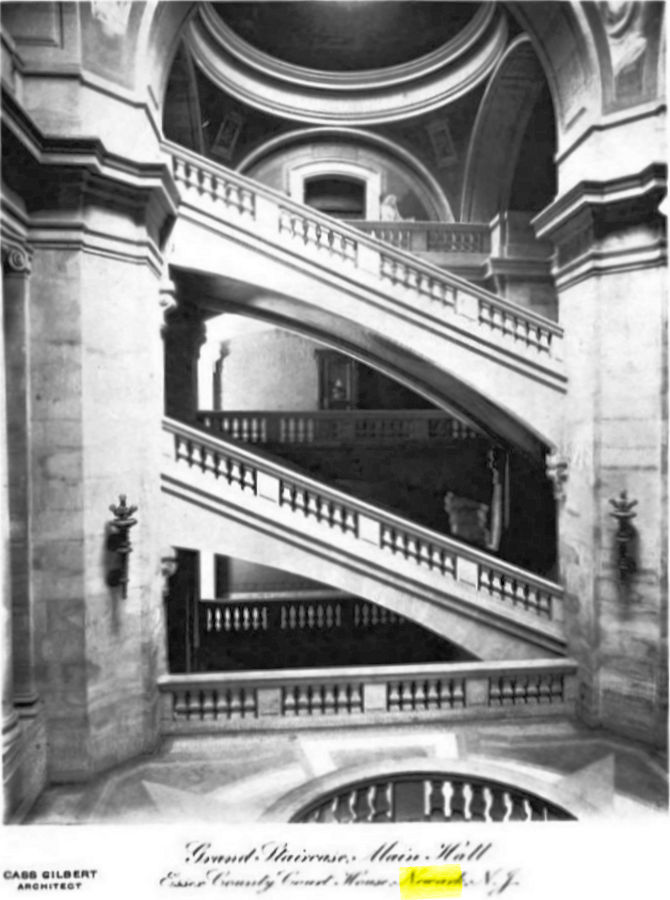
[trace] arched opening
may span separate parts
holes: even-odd
[[[366,208],[366,186],[364,181],[356,179],[333,175],[324,177],[317,176],[305,179],[303,201],[307,205],[312,207],[326,214],[339,218],[356,220],[365,218]]]

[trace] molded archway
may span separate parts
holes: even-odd
[[[521,35],[510,44],[493,74],[482,99],[473,128],[465,169],[460,218],[464,222],[488,222],[497,214],[509,208],[509,200],[520,147],[535,103],[544,83],[544,77],[540,63],[527,36]]]
[[[385,162],[403,176],[428,212],[430,219],[435,221],[454,222],[454,215],[443,188],[427,167],[411,153],[403,147],[386,137],[360,129],[348,128],[316,127],[297,130],[271,139],[255,149],[240,162],[237,170],[251,177],[258,177],[262,166],[272,160],[285,160],[287,169],[291,168],[291,155],[311,146],[318,147],[321,155],[327,145],[337,144],[338,154],[330,164],[361,165],[360,157],[361,151],[374,154],[381,165]],[[290,183],[283,186],[290,191]],[[317,160],[323,162],[323,154]]]

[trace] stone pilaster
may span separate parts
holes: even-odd
[[[4,326],[6,346],[7,427],[9,480],[9,501],[11,540],[11,585],[14,646],[13,670],[15,703],[25,716],[33,713],[37,702],[37,693],[34,680],[33,613],[31,582],[31,562],[29,500],[31,491],[31,479],[29,459],[29,408],[30,396],[29,373],[29,283],[31,264],[31,252],[22,246],[6,247],[3,254]]]
[[[555,275],[559,293],[560,321],[565,331],[568,384],[562,445],[558,447],[554,470],[560,479],[567,462],[569,477],[561,482],[564,500],[560,505],[560,567],[566,590],[568,652],[580,661],[580,709],[585,720],[644,740],[661,742],[665,739],[667,639],[667,476],[665,463],[667,426],[667,311],[664,222],[656,209],[666,187],[663,166],[653,166],[625,178],[579,184],[535,219],[540,237],[551,237],[557,248]],[[637,572],[622,580],[617,563],[616,523],[612,520],[610,500],[624,491],[639,500],[635,522]]]
[[[164,634],[160,564],[161,545],[160,446],[163,397],[162,346],[156,319],[163,249],[175,214],[175,190],[164,165],[139,163],[107,154],[98,141],[46,139],[11,101],[5,110],[12,123],[4,176],[14,195],[24,200],[27,234],[33,250],[28,319],[28,441],[31,478],[29,519],[36,682],[46,711],[49,777],[51,781],[78,780],[154,747],[158,732],[157,677],[164,669]],[[133,529],[127,597],[107,583],[109,507],[123,492],[138,509],[138,525]]]
[[[2,427],[0,435],[0,588],[2,592],[1,623],[3,650],[2,679],[2,743],[3,765],[3,792],[5,809],[12,810],[18,802],[16,781],[20,734],[19,722],[13,705],[13,649],[10,526],[9,515],[9,479],[8,452],[6,435],[5,343],[4,328],[0,333],[0,423]],[[4,299],[0,293],[0,307]]]

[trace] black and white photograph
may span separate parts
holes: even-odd
[[[342,0],[2,2],[0,6],[2,109],[0,420],[3,760],[2,895],[62,890],[90,898],[395,898],[660,898],[670,891],[668,792],[668,374],[666,15],[665,2]]]

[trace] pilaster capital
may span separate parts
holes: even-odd
[[[29,275],[31,271],[32,261],[32,250],[25,245],[12,244],[10,245],[2,244],[1,251],[2,259],[3,273],[11,275]]]
[[[165,328],[168,320],[168,315],[178,308],[177,294],[177,288],[175,282],[167,276],[162,277],[159,287],[159,308],[162,328]]]

